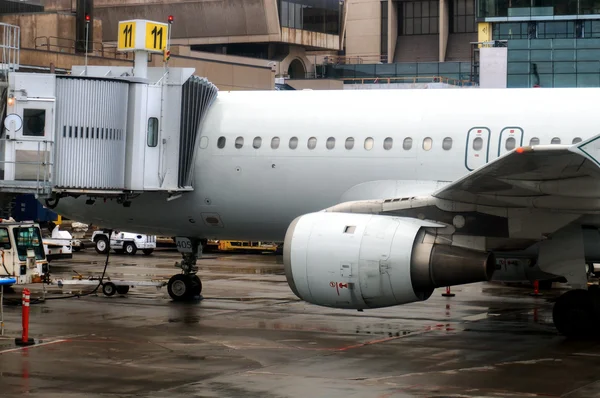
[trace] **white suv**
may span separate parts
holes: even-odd
[[[141,250],[146,255],[150,255],[156,247],[156,236],[150,235],[138,234],[127,232],[117,231],[113,231],[109,241],[108,233],[104,231],[100,230],[94,232],[90,240],[94,242],[96,251],[100,254],[105,254],[111,249],[120,254],[125,253],[131,255],[135,255],[137,250]]]

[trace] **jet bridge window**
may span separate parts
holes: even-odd
[[[432,138],[428,137],[423,140],[423,148],[426,152],[427,151],[431,150],[432,146]]]
[[[507,151],[513,150],[514,149],[516,145],[516,141],[514,137],[510,137],[506,140],[505,145],[505,147]]]
[[[10,239],[8,229],[6,228],[0,228],[0,248],[6,250],[10,249],[11,247]],[[1,268],[0,272],[2,272]]]
[[[445,137],[442,144],[442,148],[445,150],[449,150],[452,148],[452,144],[453,144],[452,138],[448,137]]]
[[[23,109],[23,117],[24,121],[23,126],[23,136],[31,136],[40,137],[44,136],[46,113],[46,111],[42,109]]]
[[[244,143],[244,138],[240,136],[241,137],[237,137],[235,141],[235,147],[238,149],[242,148]]]
[[[147,146],[150,147],[156,147],[158,143],[158,119],[154,117],[152,117],[148,119],[147,142]]]
[[[403,149],[406,150],[410,150],[412,147],[412,138],[408,137],[404,139],[403,144]]]
[[[530,146],[539,145],[540,143],[540,142],[539,138],[536,137],[532,137],[530,141]]]
[[[326,142],[326,146],[328,150],[334,149],[335,145],[335,138],[333,137],[329,137]]]
[[[253,148],[258,149],[261,147],[262,139],[261,137],[255,137],[253,141]]]
[[[383,146],[385,150],[390,150],[392,148],[393,144],[393,139],[391,137],[387,137],[384,141]]]
[[[308,149],[312,150],[315,149],[315,148],[317,144],[317,139],[314,137],[309,137],[307,145]]]
[[[346,149],[349,150],[353,149],[354,145],[354,138],[350,137],[346,139],[345,146]]]
[[[292,149],[296,149],[298,145],[298,138],[296,137],[291,137],[289,143],[289,148]]]
[[[556,137],[555,137],[551,140],[551,144],[560,144],[561,142],[560,138]]]
[[[580,142],[582,142],[582,138],[578,137],[576,137],[572,140],[572,144],[576,144]]]
[[[271,141],[271,148],[274,149],[278,149],[280,144],[280,138],[278,137],[273,137]]]
[[[217,145],[219,149],[223,149],[225,147],[226,143],[226,137],[222,136],[218,138]]]
[[[374,144],[374,139],[370,137],[369,137],[365,139],[364,147],[366,150],[370,150],[373,148]]]

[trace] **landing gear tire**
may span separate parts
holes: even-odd
[[[595,320],[598,315],[594,308],[594,294],[582,289],[575,289],[567,292],[560,296],[554,305],[553,312],[553,317],[554,325],[560,333],[569,338],[588,338],[597,333],[595,326],[597,323]]]
[[[167,289],[170,297],[175,301],[188,301],[193,299],[194,297],[199,296],[202,290],[202,284],[199,277],[195,275],[178,274],[171,277],[167,285]]]
[[[100,237],[96,240],[95,245],[95,249],[98,254],[106,254],[110,250],[109,245],[108,239],[104,237]]]
[[[137,249],[134,243],[130,242],[126,242],[123,247],[124,252],[129,255],[135,255],[137,251]]]
[[[191,297],[191,279],[187,276],[183,274],[178,274],[171,277],[168,283],[167,287],[168,293],[174,301],[188,301]]]
[[[118,288],[117,287],[114,283],[110,282],[108,282],[103,284],[102,289],[104,294],[109,297],[112,296],[117,293]]]

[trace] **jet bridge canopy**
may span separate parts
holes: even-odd
[[[123,200],[143,192],[158,191],[173,193],[192,190],[194,163],[200,139],[200,128],[207,112],[217,95],[217,88],[206,79],[194,76],[194,68],[151,68],[137,64],[140,60],[136,52],[136,65],[130,67],[74,66],[70,75],[61,75],[17,72],[13,69],[9,72],[2,104],[6,114],[0,139],[0,191],[16,193],[33,193],[40,198],[71,195],[87,195],[91,197],[115,196]]]

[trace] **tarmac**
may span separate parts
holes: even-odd
[[[562,290],[543,291],[540,297],[531,297],[531,287],[508,287],[484,282],[452,288],[455,297],[442,297],[443,289],[439,289],[425,302],[363,312],[331,309],[308,304],[296,298],[285,282],[280,256],[215,254],[201,260],[202,300],[191,303],[175,303],[169,299],[166,288],[144,286],[131,289],[127,295],[105,296],[101,293],[84,295],[95,286],[49,286],[41,303],[41,284],[32,285],[30,332],[37,344],[26,348],[15,346],[14,339],[21,334],[20,286],[4,305],[5,331],[0,340],[0,396],[61,397],[243,397],[247,398],[314,397],[573,397],[600,397],[600,341],[570,341],[558,335],[552,324],[552,301]],[[178,270],[172,265],[180,258],[176,252],[158,251],[149,256],[110,255],[107,273],[113,280],[165,281]],[[89,249],[73,255],[75,259],[51,262],[52,277],[70,279],[77,272],[85,276],[102,274],[105,258]]]

